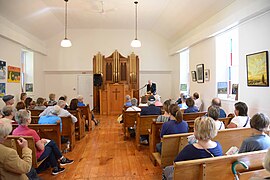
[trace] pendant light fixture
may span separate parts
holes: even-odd
[[[136,1],[134,2],[135,6],[135,39],[131,42],[131,46],[134,47],[141,47],[141,42],[138,40],[137,35],[138,27],[137,29],[138,24],[137,9],[138,1]]]
[[[64,0],[65,2],[65,37],[61,42],[61,46],[64,47],[71,47],[72,45],[71,41],[67,38],[67,6],[68,0]]]

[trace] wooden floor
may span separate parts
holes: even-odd
[[[51,171],[47,170],[39,176],[44,180],[55,179],[107,179],[105,180],[114,179],[142,179],[148,180],[161,179],[161,175],[162,171],[160,167],[155,167],[150,160],[149,155],[149,146],[142,146],[141,151],[137,151],[135,147],[135,139],[133,138],[124,141],[122,127],[123,126],[116,121],[117,116],[97,116],[97,119],[100,119],[100,125],[95,127],[94,131],[87,132],[86,136],[81,140],[76,142],[75,150],[64,155],[69,158],[75,160],[73,164],[66,166],[65,165],[66,171],[55,176],[51,175]]]

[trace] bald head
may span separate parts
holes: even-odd
[[[215,98],[213,99],[212,100],[212,105],[218,106],[221,107],[221,100],[219,98]]]

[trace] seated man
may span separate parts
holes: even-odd
[[[126,95],[125,97],[126,101],[124,104],[124,106],[129,107],[133,106],[132,105],[131,103],[131,99],[130,95]]]
[[[200,110],[198,111],[202,111],[203,105],[202,101],[199,97],[199,95],[196,91],[193,95],[193,100],[194,98],[195,106]]]
[[[141,111],[141,108],[137,107],[137,99],[136,98],[132,98],[131,100],[131,104],[132,106],[126,109],[128,110],[125,111]]]
[[[3,96],[2,100],[4,101],[6,105],[11,105],[11,107],[14,103],[14,96],[12,95],[7,95]]]
[[[2,120],[0,121],[11,123],[15,123],[15,121],[13,119],[15,115],[16,110],[13,106],[9,105],[8,106],[4,106],[2,109],[2,113],[4,117],[0,119]]]
[[[216,98],[212,99],[212,105],[218,106],[220,109],[220,113],[219,118],[225,118],[226,117],[226,113],[225,112],[221,107],[221,100],[219,98]]]

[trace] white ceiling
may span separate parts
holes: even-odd
[[[172,41],[180,37],[229,5],[236,0],[139,0],[138,9],[138,28],[155,32],[163,36],[167,39]],[[53,36],[57,33],[63,32],[64,26],[64,0],[0,0],[0,15],[17,25],[43,41]],[[68,5],[68,27],[76,29],[90,29],[94,28],[111,29],[134,29],[134,4],[132,0],[102,0],[104,4],[104,13],[102,10],[101,0],[69,0]]]

